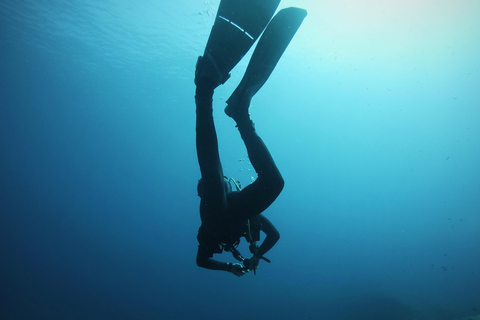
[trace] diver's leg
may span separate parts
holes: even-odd
[[[254,125],[246,111],[240,115],[235,119],[238,129],[246,147],[250,161],[258,176],[256,180],[251,184],[238,193],[229,194],[228,199],[229,208],[232,208],[237,218],[242,219],[248,219],[262,212],[271,205],[283,189],[284,185],[284,181],[268,149],[256,132]]]
[[[227,102],[225,113],[236,121],[239,130],[246,147],[251,162],[258,176],[257,180],[238,193],[228,194],[228,201],[229,209],[233,210],[236,218],[241,219],[249,218],[262,212],[277,198],[284,186],[284,181],[269,151],[262,140],[257,134],[248,112],[251,99],[266,82],[306,15],[306,11],[298,8],[288,8],[280,11],[272,20],[263,34],[254,52],[241,82]]]
[[[217,136],[214,124],[212,103],[213,91],[213,87],[208,83],[200,83],[197,85],[195,98],[196,106],[196,143],[197,155],[201,173],[201,179],[198,186],[199,196],[201,197],[200,212],[202,221],[207,220],[224,211],[226,207],[226,196],[223,177],[223,171],[219,156]]]

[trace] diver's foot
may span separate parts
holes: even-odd
[[[250,99],[244,99],[236,103],[233,103],[230,98],[227,102],[227,105],[224,110],[225,114],[230,117],[237,122],[249,118]]]
[[[220,70],[219,70],[214,61],[213,61],[207,57],[199,56],[196,64],[195,75],[195,79],[194,81],[197,86],[202,85],[207,85],[215,88],[222,84],[226,82],[230,76],[230,74],[222,75]]]
[[[224,110],[225,114],[228,116],[232,118],[234,118],[236,113],[235,107],[231,105],[227,105]]]

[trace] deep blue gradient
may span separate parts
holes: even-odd
[[[249,274],[239,279],[228,273],[205,270],[195,266],[196,234],[200,223],[196,187],[199,173],[195,150],[193,73],[197,56],[202,54],[219,1],[101,1],[79,0],[64,1],[4,0],[0,2],[0,319],[206,319],[451,320],[480,313],[480,5],[475,1],[402,1],[402,5],[373,0],[363,2],[283,1],[279,8],[295,5],[306,8],[310,13],[268,82],[254,99],[251,111],[257,130],[270,149],[286,181],[285,191],[265,213],[281,232],[281,239],[268,255],[272,264],[261,263],[256,276]],[[223,114],[224,102],[240,80],[248,59],[233,70],[231,79],[216,91],[215,114],[224,172],[247,185],[255,176],[233,121]]]

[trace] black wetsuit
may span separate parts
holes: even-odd
[[[283,189],[284,181],[269,152],[261,138],[257,134],[247,112],[242,119],[236,119],[238,129],[246,147],[250,161],[258,176],[254,182],[238,192],[226,192],[223,171],[219,157],[218,144],[214,122],[212,104],[213,90],[210,86],[201,84],[197,86],[195,99],[196,105],[196,141],[197,153],[201,174],[201,179],[199,184],[201,226],[198,234],[199,248],[197,256],[197,264],[210,269],[225,270],[225,264],[210,259],[214,253],[221,253],[220,245],[238,240],[245,232],[245,226],[246,220],[256,217],[261,220],[262,230],[268,235],[259,250],[262,255],[272,247],[278,239],[278,232],[270,222],[260,214],[271,205]]]

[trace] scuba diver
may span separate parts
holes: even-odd
[[[197,237],[199,244],[196,261],[198,266],[209,269],[227,271],[237,276],[241,276],[251,270],[255,271],[261,259],[270,262],[264,256],[275,244],[279,238],[279,232],[267,218],[261,214],[265,210],[273,203],[284,187],[284,181],[270,153],[262,140],[257,134],[249,114],[249,107],[252,98],[265,83],[305,17],[307,11],[297,8],[283,9],[272,18],[281,0],[222,0],[203,55],[198,58],[195,72],[196,134],[196,146],[201,175],[197,188],[200,199],[200,210],[201,224]],[[214,89],[228,80],[231,71],[260,36],[259,40],[241,82],[227,101],[225,113],[234,120],[246,147],[250,161],[258,176],[254,182],[242,189],[235,180],[225,178],[219,156],[217,136],[214,124],[212,104]],[[245,260],[237,249],[241,237],[245,237],[250,244],[251,258]],[[243,263],[225,263],[213,259],[213,255],[224,251],[231,252],[236,260]],[[260,231],[264,232],[266,236],[260,247],[255,243],[260,240]],[[232,191],[232,183],[236,189]]]

